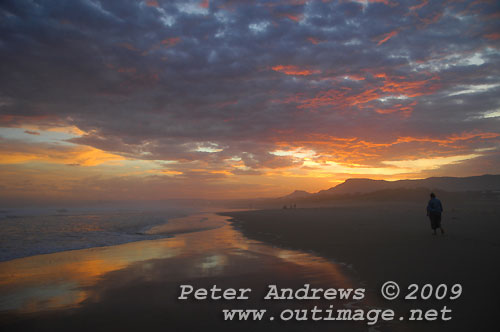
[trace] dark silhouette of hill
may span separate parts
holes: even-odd
[[[322,190],[313,194],[297,190],[292,194],[279,198],[282,199],[310,198],[312,197],[325,197],[342,194],[362,194],[384,190],[395,189],[415,189],[419,188],[436,189],[451,192],[478,191],[491,191],[500,190],[500,175],[481,175],[483,176],[463,177],[434,177],[416,180],[402,180],[394,181],[376,180],[361,178],[349,179],[342,183],[326,190]]]
[[[301,190],[295,190],[294,192],[290,194],[279,198],[279,199],[286,200],[302,199],[305,198],[310,197],[312,194],[308,192]]]
[[[348,179],[343,183],[329,189],[318,192],[316,195],[349,194],[360,193],[366,193],[389,189],[415,189],[419,188],[438,189],[450,192],[477,191],[488,191],[500,190],[500,175],[481,175],[483,176],[463,177],[434,177],[417,180],[405,180],[393,181],[362,179]]]
[[[296,204],[300,207],[309,206],[320,206],[344,202],[379,201],[398,201],[419,202],[426,199],[432,190],[442,199],[458,201],[485,200],[500,201],[500,175],[483,175],[468,177],[433,177],[424,179],[391,181],[367,179],[366,178],[350,179],[334,187],[314,193],[310,193],[302,190],[297,190],[288,195],[277,198],[242,200],[227,202],[227,206],[233,208],[273,208]]]
[[[326,190],[322,190],[316,193],[310,193],[301,190],[297,190],[290,194],[276,199],[253,200],[254,207],[261,206],[269,207],[278,204],[289,204],[296,203],[301,206],[309,204],[320,204],[332,202],[353,201],[420,201],[424,197],[426,198],[431,191],[435,191],[440,197],[456,200],[498,200],[500,196],[500,175],[484,175],[468,177],[434,177],[416,180],[402,180],[394,181],[376,180],[363,178],[349,179],[342,183]]]

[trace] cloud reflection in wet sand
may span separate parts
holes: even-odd
[[[275,248],[256,241],[249,240],[227,223],[228,218],[210,213],[171,220],[171,231],[180,231],[183,221],[198,230],[201,224],[209,226],[210,230],[179,234],[171,238],[136,242],[113,246],[61,252],[52,254],[33,256],[0,263],[0,311],[11,310],[25,313],[74,307],[86,301],[98,302],[100,297],[95,286],[112,272],[127,269],[134,265],[140,264],[140,270],[134,269],[134,273],[122,274],[132,279],[146,281],[161,280],[182,282],[187,279],[192,279],[212,277],[221,278],[262,272],[266,274],[278,276],[299,274],[314,282],[332,283],[339,287],[352,286],[349,279],[336,264],[308,253]],[[167,268],[159,271],[153,267],[159,262]],[[167,225],[159,230],[163,232],[170,230]],[[188,232],[187,228],[182,228],[182,232]]]

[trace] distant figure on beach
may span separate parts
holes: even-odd
[[[430,196],[431,198],[428,203],[427,208],[427,215],[429,218],[431,223],[431,227],[433,231],[434,236],[436,233],[436,229],[440,227],[441,233],[442,234],[444,234],[444,230],[441,226],[441,215],[443,211],[442,204],[440,200],[438,199],[434,193],[431,193]]]

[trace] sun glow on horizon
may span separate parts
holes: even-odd
[[[474,153],[464,154],[458,153],[445,156],[423,157],[409,157],[405,159],[396,159],[381,155],[374,159],[368,153],[362,152],[361,147],[372,153],[393,145],[368,143],[351,138],[333,140],[312,148],[307,145],[291,147],[286,145],[268,152],[271,157],[269,164],[253,165],[249,160],[255,159],[255,154],[229,155],[221,159],[222,163],[217,166],[206,161],[186,162],[181,159],[167,160],[149,159],[150,153],[127,155],[109,152],[71,141],[88,134],[74,126],[59,127],[43,129],[34,126],[0,129],[1,149],[0,165],[19,165],[23,168],[11,169],[8,174],[23,174],[25,169],[40,167],[47,175],[40,173],[28,177],[40,187],[54,175],[49,175],[52,169],[56,170],[55,164],[59,167],[78,166],[58,173],[59,189],[69,190],[69,183],[76,180],[84,185],[84,179],[92,174],[101,174],[102,181],[108,181],[120,187],[126,184],[128,195],[133,194],[133,187],[142,181],[146,181],[141,186],[153,183],[147,178],[164,177],[183,184],[195,183],[200,180],[212,186],[233,186],[244,181],[249,185],[260,189],[252,195],[279,196],[300,187],[313,193],[353,177],[368,177],[376,179],[393,180],[422,178],[427,172],[479,158],[484,154],[496,150],[496,146],[476,149]],[[447,139],[437,139],[397,138],[394,144],[407,144],[411,142],[442,145],[480,137],[496,137],[494,134],[461,134]],[[195,143],[192,153],[205,153],[209,159],[228,153],[216,142]],[[350,146],[356,147],[356,153],[345,154],[344,149],[350,150]],[[239,191],[243,199],[250,196],[243,191]],[[234,191],[228,193],[228,197],[234,197]],[[163,190],[159,186],[156,190]],[[91,191],[96,189],[86,188]]]

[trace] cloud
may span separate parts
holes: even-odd
[[[427,5],[428,4],[428,0],[423,0],[421,3],[410,7],[409,6],[409,10],[412,11],[417,10]]]
[[[0,139],[0,153],[2,157],[0,164],[18,164],[30,162],[53,163],[58,164],[86,166],[93,166],[112,163],[126,159],[121,156],[112,154],[107,152],[90,147],[80,146],[72,146],[53,144],[29,144],[22,142],[10,140]]]
[[[379,46],[398,34],[399,32],[398,30],[394,30],[381,36],[380,39],[377,44]]]
[[[310,75],[319,73],[321,71],[315,70],[302,69],[296,66],[290,65],[285,66],[283,65],[277,65],[272,67],[272,70],[279,72],[281,72],[287,75],[307,76]]]
[[[500,110],[499,87],[499,53],[494,3],[410,1],[285,1],[258,3],[243,1],[127,1],[97,3],[84,0],[74,0],[70,5],[56,1],[35,5],[21,1],[3,1],[0,5],[0,71],[0,136],[8,128],[20,128],[21,132],[41,133],[3,142],[3,153],[17,154],[20,165],[36,162],[57,165],[73,164],[103,166],[133,160],[148,163],[148,172],[161,172],[161,162],[169,165],[161,176],[168,181],[207,180],[206,190],[227,186],[242,193],[246,185],[267,194],[284,189],[286,176],[307,177],[314,192],[322,184],[313,177],[344,178],[346,173],[319,171],[321,163],[334,163],[346,169],[362,168],[371,174],[379,168],[398,167],[382,162],[456,157],[478,154],[477,158],[439,165],[431,173],[444,175],[463,174],[460,167],[474,174],[473,164],[484,171],[486,163],[477,162],[498,151],[498,117],[486,116]],[[35,140],[44,138],[46,128],[75,128],[71,137],[29,147]],[[278,150],[295,151],[289,155],[274,155]],[[490,163],[490,173],[499,172],[498,165]],[[74,173],[83,172],[89,167],[72,167]],[[423,177],[424,172],[404,176]],[[307,156],[296,151],[313,151]],[[140,181],[132,174],[129,182]],[[487,153],[477,149],[495,148]]]
[[[500,39],[500,33],[488,33],[490,34],[485,34],[484,37],[488,39],[495,40],[496,40]]]
[[[161,44],[165,45],[165,47],[173,46],[179,42],[180,40],[180,38],[178,37],[171,37],[173,38],[168,38],[161,41]]]
[[[159,7],[159,5],[158,1],[154,0],[149,0],[145,1],[145,2],[147,6],[155,7]]]

